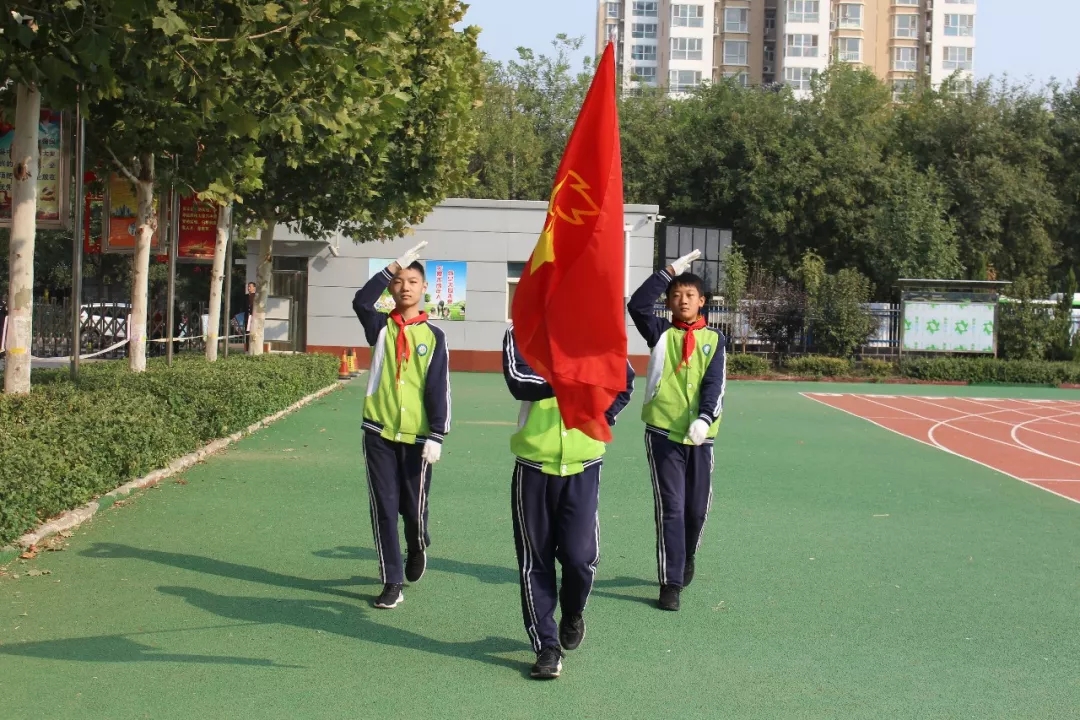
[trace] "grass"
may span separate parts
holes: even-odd
[[[800,397],[798,384],[731,383],[717,454],[714,504],[697,562],[697,576],[678,614],[657,611],[652,496],[643,457],[639,395],[621,420],[605,468],[601,499],[601,562],[587,617],[589,637],[566,659],[564,678],[544,685],[524,678],[532,658],[521,623],[510,519],[508,438],[517,411],[497,376],[455,375],[454,428],[431,487],[432,536],[428,573],[394,612],[369,607],[378,585],[359,449],[360,383],[322,400],[167,484],[100,515],[70,538],[68,549],[9,566],[21,578],[0,577],[0,661],[5,717],[154,718],[531,717],[574,718],[1038,718],[1071,716],[1080,704],[1080,636],[1071,630],[1080,598],[1080,507],[958,458],[917,444]],[[986,395],[986,389],[888,387],[887,393]],[[1055,390],[1000,388],[998,396],[1073,397]]]

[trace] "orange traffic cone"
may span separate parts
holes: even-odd
[[[350,376],[354,378],[358,376],[359,372],[357,368],[356,358],[354,352],[351,348],[347,350],[348,356],[348,361]]]
[[[350,380],[350,375],[346,353],[343,351],[339,368],[339,381]]]

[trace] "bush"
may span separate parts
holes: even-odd
[[[824,275],[809,297],[812,310],[810,322],[811,338],[815,348],[831,356],[848,358],[871,337],[876,328],[876,320],[865,304],[870,300],[872,288],[869,280],[854,269],[843,269],[833,275]]]
[[[1046,385],[1075,384],[1080,383],[1080,364],[1053,362],[1037,360],[1004,360],[989,358],[974,358],[945,357],[941,358],[918,358],[902,360],[899,368],[901,376],[924,381],[964,382],[974,384],[1027,384]]]
[[[852,368],[850,361],[842,358],[819,356],[806,356],[788,360],[785,364],[787,371],[795,375],[819,377],[839,377],[851,374]]]
[[[24,396],[0,395],[0,545],[12,540],[46,518],[85,503],[192,450],[209,441],[235,432],[334,382],[338,360],[323,355],[267,356],[252,358],[241,356],[209,364],[200,358],[178,359],[170,369],[161,361],[151,361],[147,373],[132,375],[123,362],[87,364],[76,386],[67,380],[67,371],[35,371],[33,392]]]
[[[896,366],[891,362],[873,358],[866,358],[860,364],[862,369],[867,375],[877,378],[888,377],[894,374]]]
[[[728,375],[736,375],[756,377],[765,376],[769,374],[771,370],[771,365],[767,359],[759,356],[741,353],[727,355],[726,360],[727,364],[726,368]]]

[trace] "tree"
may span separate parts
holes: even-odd
[[[877,322],[867,306],[872,294],[871,282],[855,269],[845,268],[834,274],[825,274],[813,292],[809,293],[810,317],[809,324],[814,346],[830,356],[848,358],[873,335]]]
[[[465,10],[459,0],[417,0],[395,3],[395,14],[380,16],[389,27],[374,25],[361,16],[349,32],[365,41],[338,89],[345,105],[369,108],[364,114],[341,114],[341,125],[312,133],[297,127],[297,134],[262,145],[266,161],[261,189],[245,198],[242,208],[245,223],[260,230],[260,247],[251,352],[262,353],[265,309],[272,266],[274,229],[280,224],[292,225],[316,240],[340,231],[357,242],[398,237],[423,219],[447,194],[463,192],[469,183],[469,156],[477,133],[469,118],[480,102],[480,65],[475,28],[455,29]]]
[[[746,261],[737,245],[732,244],[727,249],[722,263],[724,275],[722,288],[725,304],[733,309],[733,328],[740,336],[744,353],[746,346],[746,326],[741,319],[741,310],[742,302],[746,295],[749,278],[749,269]]]

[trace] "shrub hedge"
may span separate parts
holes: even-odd
[[[32,392],[25,396],[0,395],[0,545],[6,544],[44,519],[80,505],[209,442],[242,429],[335,382],[338,360],[328,355],[269,355],[260,357],[236,356],[210,365],[200,358],[180,358],[169,368],[161,361],[151,361],[146,373],[135,375],[128,372],[123,362],[95,363],[84,366],[77,386],[68,380],[66,371],[35,371]]]
[[[974,384],[1030,384],[1055,386],[1063,384],[1080,384],[1080,363],[1070,362],[1053,362],[1038,360],[1003,360],[991,358],[976,358],[945,357],[941,358],[915,358],[903,360],[899,365],[899,372],[902,377],[926,381],[964,382]]]
[[[839,377],[852,375],[852,365],[847,359],[822,356],[807,356],[788,359],[784,365],[787,372],[797,375],[816,377]]]
[[[731,353],[726,356],[726,370],[729,375],[734,375],[755,377],[766,376],[771,373],[771,363],[766,359],[759,356],[743,353]]]

